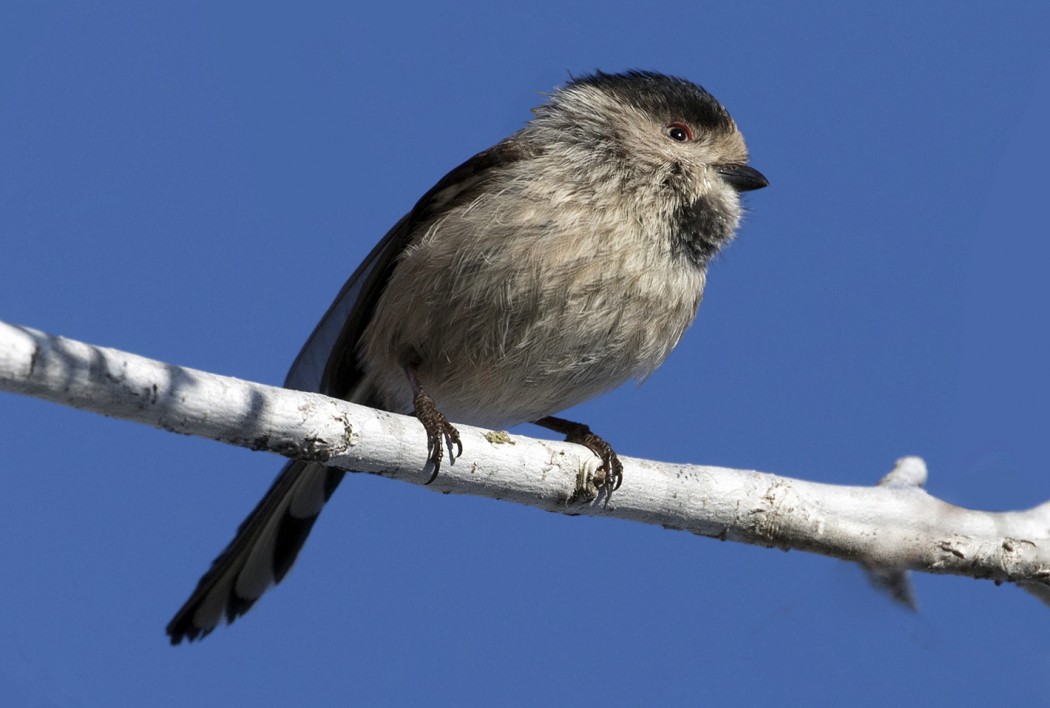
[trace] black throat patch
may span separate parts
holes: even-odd
[[[733,221],[730,209],[724,202],[708,197],[701,197],[692,203],[678,208],[674,213],[671,240],[672,255],[677,258],[684,258],[700,269],[705,268],[723,246],[733,239]]]

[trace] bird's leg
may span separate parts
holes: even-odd
[[[597,455],[601,461],[595,480],[596,486],[601,487],[608,485],[614,491],[619,488],[623,477],[622,472],[623,466],[614,450],[604,439],[593,433],[587,425],[551,416],[547,416],[533,422],[535,424],[565,435],[566,442],[583,445]]]
[[[414,369],[405,367],[405,371],[414,395],[414,414],[422,424],[427,434],[428,456],[434,470],[425,484],[430,485],[437,477],[443,456],[443,443],[448,443],[451,457],[462,455],[462,445],[458,431],[438,409],[434,401],[423,389]],[[453,456],[451,447],[454,443],[457,448]]]

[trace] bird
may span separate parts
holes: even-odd
[[[415,415],[426,430],[431,481],[440,469],[445,446],[453,457],[463,450],[454,422],[492,428],[535,422],[591,449],[599,458],[596,480],[611,492],[623,482],[622,465],[611,445],[584,425],[553,415],[627,382],[646,378],[664,361],[697,315],[711,261],[734,237],[742,217],[741,193],[769,186],[766,177],[750,165],[746,143],[730,114],[708,91],[684,78],[632,69],[621,73],[596,72],[572,78],[548,95],[520,130],[451,170],[417,201],[355,270],[301,350],[283,383],[287,388],[315,392],[388,411]],[[248,611],[266,590],[286,577],[323,507],[346,473],[319,463],[290,460],[166,628],[172,644],[199,639]]]

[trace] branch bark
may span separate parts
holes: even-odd
[[[819,484],[761,472],[623,458],[624,482],[614,494],[595,488],[591,478],[597,458],[579,446],[460,426],[464,454],[445,466],[430,489],[443,493],[470,494],[511,501],[561,513],[608,516],[684,530],[703,536],[770,547],[807,551],[861,563],[877,584],[911,605],[911,591],[904,572],[914,570],[1016,583],[1048,603],[1050,595],[1050,501],[1025,511],[995,513],[964,509],[936,499],[923,490],[927,469],[919,457],[901,458],[892,472],[872,488]],[[319,395],[259,384],[169,364],[0,322],[0,388],[111,416],[250,448],[423,485],[428,477],[425,433],[414,418],[387,413]]]

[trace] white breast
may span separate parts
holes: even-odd
[[[702,295],[705,272],[671,255],[668,237],[618,213],[576,208],[571,201],[555,205],[504,193],[472,203],[436,222],[401,258],[365,335],[363,349],[369,382],[395,410],[411,411],[411,395],[402,368],[413,365],[424,388],[451,420],[495,427],[536,420],[652,372],[665,359],[694,317]]]

